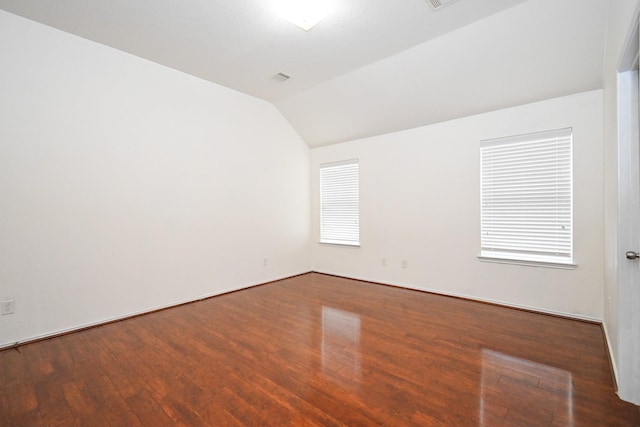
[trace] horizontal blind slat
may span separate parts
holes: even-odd
[[[321,165],[320,170],[320,242],[347,244],[359,244],[359,165],[357,159],[348,161]]]
[[[528,255],[572,258],[572,129],[561,129],[537,134],[522,135],[481,142],[481,250],[493,253],[503,253],[526,260]]]

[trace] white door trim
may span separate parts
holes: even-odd
[[[617,361],[618,383],[618,393],[621,399],[640,404],[640,273],[639,260],[632,261],[625,258],[626,251],[640,251],[640,138],[638,58],[640,42],[640,35],[637,18],[634,27],[622,56],[618,76],[618,198],[619,202],[618,217],[618,308],[617,312],[618,328],[618,356]]]

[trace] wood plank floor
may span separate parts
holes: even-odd
[[[0,352],[0,425],[5,426],[486,426],[640,426],[640,408],[620,401],[615,395],[600,326],[430,294],[316,274],[309,274],[249,289]]]

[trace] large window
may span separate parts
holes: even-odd
[[[481,257],[534,263],[573,264],[572,177],[572,129],[561,129],[546,132],[482,141],[481,146]]]
[[[321,198],[320,231],[320,243],[326,243],[356,246],[360,245],[359,232],[359,164],[357,159],[340,162],[321,164],[320,169],[320,194]]]

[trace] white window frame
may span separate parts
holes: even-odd
[[[573,227],[573,134],[572,127],[554,130],[481,141],[480,145],[481,193],[481,251],[478,259],[484,261],[562,268],[574,268]]]
[[[354,159],[321,164],[319,169],[320,175],[319,187],[320,191],[320,243],[351,246],[360,246],[359,213],[359,159]]]

